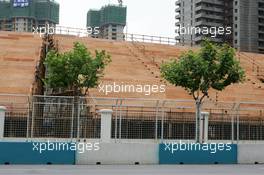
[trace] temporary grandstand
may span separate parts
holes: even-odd
[[[146,43],[145,40],[115,41],[85,37],[80,37],[65,35],[56,35],[42,38],[24,33],[0,32],[0,65],[1,69],[0,86],[0,105],[7,106],[5,136],[10,137],[58,137],[67,138],[71,137],[86,138],[99,138],[100,117],[97,113],[99,109],[106,108],[114,109],[112,138],[140,138],[173,139],[178,138],[191,140],[194,136],[194,105],[191,96],[182,88],[172,86],[160,77],[160,64],[172,58],[178,58],[180,54],[190,49],[197,50],[198,48],[152,43]],[[107,84],[115,82],[120,84],[163,85],[167,86],[165,93],[154,93],[147,95],[136,93],[112,93],[108,94],[100,93],[98,89],[91,89],[89,96],[80,98],[77,104],[73,97],[65,97],[43,96],[42,81],[45,70],[43,66],[43,60],[48,49],[52,47],[61,52],[66,52],[73,48],[73,43],[77,41],[84,43],[93,54],[95,50],[105,50],[112,56],[112,62],[107,68],[101,83]],[[210,139],[228,139],[264,140],[264,135],[262,131],[264,127],[263,113],[264,105],[264,86],[263,82],[264,76],[264,55],[240,52],[237,56],[246,72],[247,78],[243,84],[232,85],[222,92],[210,91],[210,97],[204,105],[204,110],[209,111],[211,116],[209,123],[211,130],[209,134]],[[75,113],[75,105],[79,106],[79,113]]]

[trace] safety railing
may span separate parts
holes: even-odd
[[[177,43],[175,39],[175,38],[159,36],[145,35],[140,34],[122,33],[116,33],[114,37],[117,38],[119,38],[119,40],[123,40],[133,42],[153,43],[159,44],[172,45],[176,45]],[[89,28],[84,29],[80,28],[67,27],[61,26],[56,26],[55,30],[55,34],[64,35],[69,35],[79,37],[95,37],[93,38],[99,37],[100,39],[100,34],[96,35],[91,35],[91,32]],[[108,38],[111,39],[113,38]]]
[[[9,138],[51,138],[82,139],[93,139],[100,138],[101,124],[101,117],[98,111],[102,109],[112,109],[112,139],[120,140],[121,139],[142,139],[165,140],[176,140],[178,139],[191,140],[195,139],[195,106],[193,100],[174,100],[119,98],[106,98],[47,96],[29,96],[5,94],[0,94],[0,106],[5,106],[7,109],[5,117],[4,133],[4,137]],[[216,105],[206,101],[203,105],[203,111],[209,112],[208,137],[209,140],[228,140],[232,141],[247,140],[264,140],[264,119],[263,115],[264,109],[264,103],[256,102],[224,103]]]

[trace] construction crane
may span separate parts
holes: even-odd
[[[123,4],[123,0],[118,0],[119,6],[122,6]]]

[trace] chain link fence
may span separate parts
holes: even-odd
[[[112,120],[112,138],[117,140],[120,139],[142,139],[165,140],[175,140],[179,139],[188,140],[195,140],[195,106],[193,100],[161,100],[143,99],[99,98],[77,97],[47,96],[31,96],[0,94],[0,106],[5,106],[7,109],[5,117],[4,137],[9,138],[45,138],[96,139],[100,138],[101,124],[101,117],[98,110],[105,109],[113,109]],[[207,101],[203,104],[203,111],[209,112],[208,140],[229,140],[233,141],[244,140],[264,140],[264,118],[263,114],[264,108],[264,103],[240,102],[242,103],[222,103],[214,104]]]

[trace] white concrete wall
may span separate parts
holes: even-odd
[[[87,151],[83,153],[76,153],[76,164],[85,165],[93,165],[99,162],[102,164],[122,164],[133,165],[137,162],[140,164],[158,164],[159,162],[159,144],[157,143],[100,143],[100,150],[98,151]],[[88,140],[85,142],[89,142]]]
[[[242,144],[238,144],[238,163],[241,164],[254,164],[256,162],[260,164],[260,163],[264,163],[264,143],[240,143]]]
[[[6,108],[2,106],[0,106],[0,139],[1,141],[4,137],[4,130],[5,118],[5,114]]]

